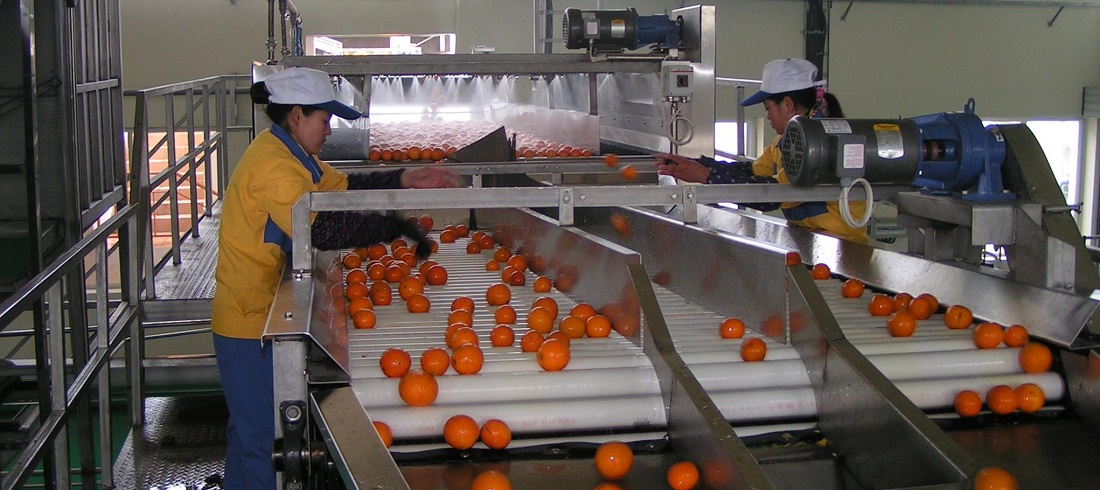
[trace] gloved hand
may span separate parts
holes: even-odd
[[[415,253],[416,257],[421,260],[427,259],[431,253],[431,244],[426,234],[418,225],[414,224],[408,220],[400,218],[392,211],[385,213],[390,225],[390,240],[403,236],[411,239],[416,242]]]

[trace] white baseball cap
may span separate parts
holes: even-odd
[[[762,102],[772,95],[815,87],[816,66],[808,60],[789,58],[769,62],[764,67],[760,91],[745,99],[741,102],[741,106],[751,106]]]
[[[363,117],[361,112],[336,100],[330,76],[327,72],[314,69],[299,67],[292,67],[271,75],[263,80],[270,95],[269,99],[271,103],[317,107],[344,119],[353,120]]]

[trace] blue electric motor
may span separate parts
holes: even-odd
[[[962,112],[930,114],[909,119],[884,120],[858,119],[814,119],[798,116],[789,123],[780,144],[785,171],[793,186],[809,186],[828,183],[839,183],[841,179],[862,177],[874,184],[907,184],[922,188],[923,192],[938,194],[965,193],[962,197],[969,200],[991,200],[1014,199],[1014,194],[1004,192],[1001,173],[1006,153],[1004,139],[998,132],[986,129],[974,111],[974,100],[970,99]]]
[[[615,10],[582,10],[575,8],[567,8],[563,15],[563,35],[568,49],[577,49],[590,48],[595,51],[621,51],[625,49],[634,50],[651,45],[664,49],[676,48],[680,41],[680,22],[661,15],[639,16],[634,8]]]

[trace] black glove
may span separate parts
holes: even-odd
[[[390,226],[390,240],[403,236],[407,237],[416,242],[415,253],[416,257],[421,260],[427,259],[431,253],[431,244],[426,234],[418,225],[399,217],[392,211],[385,214]]]

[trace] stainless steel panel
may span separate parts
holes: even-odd
[[[365,488],[408,489],[409,487],[389,452],[374,427],[370,418],[350,387],[311,393],[311,411],[328,450],[328,456],[333,460],[346,488],[355,489]]]
[[[786,184],[712,184],[710,185],[686,185],[696,193],[698,203],[707,203],[732,202],[737,203],[776,202],[834,201],[838,199],[841,186],[817,186],[810,188],[796,188]],[[874,189],[875,200],[889,199],[912,188],[904,186],[881,186]],[[862,187],[854,187],[849,194],[851,200],[866,200],[866,193]]]
[[[280,65],[309,67],[326,71],[332,74],[347,75],[548,75],[563,73],[657,73],[660,69],[660,59],[626,58],[593,61],[586,53],[558,54],[427,55],[413,56],[392,55],[386,56],[318,56],[285,57],[280,61]]]
[[[1062,360],[1070,399],[1073,403],[1073,408],[1083,421],[1095,431],[1100,430],[1100,350],[1094,349],[1084,352],[1062,352]]]
[[[698,462],[705,483],[711,488],[750,489],[776,488],[709,396],[676,351],[659,306],[645,267],[640,265],[630,266],[632,279],[642,306],[648,335],[644,336],[644,350],[654,366],[668,407],[668,429],[673,447],[681,459]]]
[[[786,226],[781,220],[749,213],[699,206],[699,225],[763,241],[798,251],[805,263],[826,263],[835,273],[857,278],[869,285],[891,291],[917,293],[927,292],[936,296],[942,305],[963,304],[969,307],[976,318],[1006,324],[1024,324],[1033,335],[1063,346],[1071,346],[1084,328],[1097,329],[1098,301],[1088,297],[1027,285],[991,275],[998,272],[985,268],[969,268],[964,265],[934,262],[906,254],[881,249],[872,245],[849,242],[804,229]]]
[[[694,124],[694,136],[691,142],[678,148],[677,153],[689,156],[703,155],[714,156],[714,124],[716,117],[715,74],[716,52],[716,6],[711,5],[703,6],[697,5],[673,10],[670,15],[684,19],[681,27],[685,46],[680,58],[692,62],[695,89],[691,100],[684,105],[682,111]]]
[[[787,250],[773,245],[684,224],[647,210],[631,209],[586,209],[577,218],[578,225],[594,233],[619,243],[641,254],[643,262],[652,275],[653,281],[705,307],[723,315],[740,317],[746,324],[780,340],[785,339],[785,277],[782,273]],[[626,226],[618,229],[610,224],[613,211],[621,216]]]
[[[873,488],[891,488],[941,484],[945,488],[966,488],[967,477],[978,470],[977,462],[948,437],[846,340],[830,342],[819,412],[820,426],[832,443],[845,458],[848,467],[863,482]]]
[[[949,197],[927,195],[914,192],[898,193],[898,223],[900,227],[921,226],[931,226],[929,222],[921,220],[914,220],[910,217],[915,217],[972,228],[970,245],[994,244],[999,245],[1011,244],[1015,242],[1014,224],[1017,206],[1013,203],[977,203]]]

